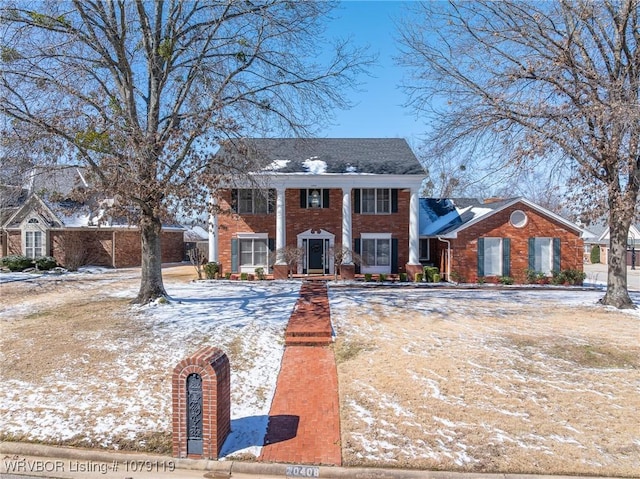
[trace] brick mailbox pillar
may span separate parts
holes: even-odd
[[[221,448],[230,430],[230,365],[227,355],[219,349],[212,347],[205,347],[183,360],[174,368],[172,380],[173,425],[173,456],[180,458],[217,459]]]

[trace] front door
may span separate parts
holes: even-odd
[[[324,274],[324,239],[309,239],[308,246],[308,271],[310,274],[317,273]]]

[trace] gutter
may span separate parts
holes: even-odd
[[[446,281],[450,283],[451,283],[450,277],[451,269],[451,244],[449,240],[443,239],[440,235],[436,236],[438,240],[447,244],[447,264]]]

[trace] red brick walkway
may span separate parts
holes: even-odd
[[[308,464],[341,465],[341,453],[337,371],[333,351],[328,347],[331,337],[330,317],[326,285],[322,283],[304,282],[301,288],[300,296],[285,332],[286,346],[277,382],[275,396],[271,407],[268,428],[264,446],[259,461],[276,462]]]

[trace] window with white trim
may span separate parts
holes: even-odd
[[[391,213],[391,190],[386,188],[382,189],[369,188],[369,189],[361,189],[361,213],[366,214],[386,214]]]
[[[252,269],[259,267],[266,267],[268,262],[269,249],[268,248],[268,238],[239,238],[239,253],[240,267]]]
[[[533,252],[532,256],[533,262],[533,270],[544,273],[546,275],[551,275],[553,267],[553,238],[541,237],[533,238]]]
[[[380,234],[370,233],[362,235],[360,242],[360,255],[362,259],[362,273],[391,273],[391,234]]]
[[[429,261],[430,259],[430,239],[428,238],[421,238],[419,244],[419,257],[420,261]]]
[[[502,276],[503,257],[502,250],[502,238],[488,237],[484,237],[484,276]]]
[[[39,258],[44,256],[44,250],[43,246],[44,242],[43,233],[42,231],[25,231],[25,255],[29,258]]]

